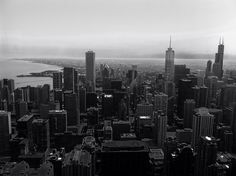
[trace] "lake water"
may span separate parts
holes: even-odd
[[[46,84],[50,84],[51,89],[52,87],[52,78],[46,77],[17,77],[17,75],[24,74],[28,74],[32,72],[41,72],[47,70],[60,70],[61,68],[57,66],[43,64],[28,62],[30,61],[14,60],[0,60],[0,79],[6,78],[15,80],[15,87],[21,87],[29,85],[32,86],[36,86]]]

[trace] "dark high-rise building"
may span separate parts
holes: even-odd
[[[162,92],[164,92],[165,91],[166,93],[165,88],[165,82],[163,74],[158,74],[156,77],[156,87],[157,91]]]
[[[43,119],[48,119],[48,116],[50,108],[49,104],[40,104],[40,110],[39,108],[40,114],[40,118]]]
[[[194,174],[194,153],[191,147],[189,146],[182,146],[175,149],[177,150],[173,152],[167,156],[166,157],[168,162],[167,163],[167,175],[170,176],[190,176]]]
[[[196,113],[193,117],[193,121],[192,128],[193,130],[192,145],[194,149],[199,145],[199,141],[201,136],[212,136],[213,134],[214,119],[214,115],[210,114],[208,109],[206,108],[199,108]]]
[[[6,85],[5,84],[1,90],[1,99],[4,100],[6,100],[9,104],[10,102],[10,94],[9,87]]]
[[[193,88],[192,86],[192,90],[193,96],[192,98],[195,102],[195,107],[199,107],[200,101],[200,87],[198,86],[194,86]]]
[[[27,102],[22,101],[20,102],[16,102],[15,104],[15,108],[16,118],[17,120],[28,113],[28,106]]]
[[[87,92],[86,95],[86,107],[87,109],[91,107],[97,107],[97,94],[94,92]]]
[[[114,89],[120,91],[122,87],[122,80],[111,80],[111,89]]]
[[[91,91],[95,91],[96,83],[96,77],[95,62],[95,53],[93,51],[89,51],[85,53],[86,57],[86,79],[88,84],[91,89]]]
[[[88,108],[87,113],[88,125],[91,126],[97,125],[99,121],[98,109],[94,107],[90,107],[92,108]]]
[[[114,141],[106,143],[103,144],[101,152],[97,153],[97,157],[101,162],[101,166],[96,169],[100,170],[100,174],[104,176],[110,176],[111,174],[114,176],[118,176],[122,175],[129,176],[127,175],[143,176],[148,174],[150,170],[149,157],[148,152],[149,154],[149,151],[147,145],[140,141],[135,141],[132,140],[128,141]]]
[[[27,87],[22,87],[23,93],[23,100],[28,103],[29,101],[30,103],[30,91],[29,86],[25,86]]]
[[[128,80],[128,82],[129,84],[133,82],[133,80],[135,80],[136,79],[138,74],[137,69],[137,65],[133,65],[131,70],[128,70],[128,74],[127,72],[126,76]]]
[[[187,99],[192,99],[192,90],[193,84],[192,86],[192,81],[187,79],[181,79],[179,80],[178,97],[178,102],[177,106],[178,110],[178,114],[180,118],[183,118],[184,102]]]
[[[49,119],[50,135],[50,144],[53,145],[54,143],[54,134],[57,133],[63,133],[67,131],[67,112],[64,110],[50,110],[49,113]]]
[[[208,105],[211,105],[209,104],[216,101],[217,89],[217,84],[218,78],[215,76],[208,76],[205,80],[205,84],[207,88],[208,86]]]
[[[230,125],[231,125],[231,128],[233,132],[233,152],[236,152],[236,103],[232,103],[231,107],[232,109],[232,117]]]
[[[187,74],[191,73],[190,72],[190,69],[185,66],[187,65],[175,65],[175,70],[174,68],[175,72],[174,75],[175,79],[174,80],[176,86],[178,86],[180,78],[181,79],[185,79]]]
[[[20,88],[18,88],[14,90],[14,100],[15,102],[19,101],[23,101],[23,90]]]
[[[213,74],[219,78],[220,79],[222,79],[223,75],[223,65],[224,49],[224,41],[220,39],[220,41],[218,47],[218,51],[215,56],[215,63],[213,65]]]
[[[41,89],[40,102],[42,104],[47,104],[49,102],[50,86],[49,84],[44,84]]]
[[[107,118],[108,117],[114,116],[114,112],[113,101],[114,98],[112,94],[104,94],[102,98],[102,112],[103,118]]]
[[[110,76],[109,70],[109,68],[110,70],[109,65],[105,64],[102,64],[101,63],[100,68],[102,79],[107,78],[111,77]]]
[[[30,115],[25,115],[21,117],[21,118],[17,120],[17,126],[18,136],[21,137],[31,139],[32,137],[31,138],[32,132],[32,121],[34,120],[35,116],[32,114],[28,114]]]
[[[175,102],[176,100],[174,96],[170,97],[168,97],[168,105],[167,110],[168,124],[172,124],[174,121],[174,112],[175,108],[174,105],[175,107]]]
[[[168,100],[168,95],[165,94],[161,92],[159,92],[155,94],[154,97],[154,104],[153,102],[154,107],[154,111],[161,111],[165,114],[167,114]]]
[[[58,89],[54,89],[53,92],[54,103],[55,102],[59,102],[60,104],[60,109],[62,109],[63,101],[63,94],[62,90]]]
[[[14,80],[13,79],[9,79],[8,78],[7,83],[10,93],[14,93],[13,92],[15,88]]]
[[[53,75],[53,89],[62,89],[62,72],[54,72]]]
[[[81,87],[79,89],[79,96],[80,110],[81,113],[85,113],[86,111],[86,89],[87,88]]]
[[[199,146],[197,152],[196,164],[195,169],[195,175],[198,176],[206,176],[208,175],[209,167],[210,166],[216,163],[217,153],[217,143],[216,139],[208,136],[202,136],[200,139]]]
[[[9,149],[9,143],[11,132],[11,116],[10,112],[2,111],[0,111],[0,147],[1,145],[0,150],[0,155],[3,155],[7,153]]]
[[[192,74],[188,74],[186,75],[186,79],[187,79],[192,81],[192,85],[193,87],[198,85],[198,77],[196,75]]]
[[[219,139],[218,145],[218,149],[219,151],[228,152],[232,153],[233,139],[233,132],[231,131],[231,127],[229,126],[227,126],[221,123],[222,124],[218,124],[216,128],[215,136],[218,140]]]
[[[70,90],[74,92],[74,87],[75,87],[74,83],[75,77],[74,79],[75,73],[75,69],[70,67],[65,67],[64,70],[64,89],[66,90]]]
[[[50,131],[52,135],[55,133],[63,133],[67,131],[67,112],[64,110],[51,110],[50,109],[49,114]]]
[[[213,61],[209,60],[208,59],[207,64],[205,75],[205,79],[206,78],[209,76],[211,76],[211,72],[212,62]]]
[[[192,121],[195,105],[196,104],[195,101],[192,99],[187,99],[184,103],[184,112],[183,116],[184,120],[184,128],[192,128]]]
[[[205,78],[208,78],[206,77],[211,76],[212,68],[212,61],[210,60],[208,60],[206,69],[205,74]]]
[[[50,146],[50,138],[49,125],[49,121],[46,119],[34,119],[32,123],[32,135],[33,143],[35,146],[37,151],[45,152]]]
[[[206,107],[207,105],[208,98],[207,100],[208,96],[208,88],[206,86],[202,86],[201,88],[200,86],[200,92],[199,103],[199,107]]]
[[[164,88],[165,86],[164,91],[166,95],[167,93],[168,97],[176,96],[175,95],[175,86],[174,82],[166,81],[164,84]]]
[[[79,104],[78,95],[74,93],[73,93],[70,91],[65,91],[64,94],[64,108],[67,112],[67,122],[68,126],[78,126],[80,123],[80,119]]]
[[[28,114],[30,115],[25,115],[21,117],[21,118],[17,120],[17,126],[18,136],[21,137],[26,138],[29,140],[29,144],[31,147],[33,142],[32,139],[33,141],[32,137],[33,139],[32,132],[33,134],[32,129],[32,123],[35,118],[36,117],[32,114]]]
[[[77,93],[78,93],[78,72],[76,69],[74,72],[74,92]]]
[[[228,84],[224,86],[221,89],[221,95],[220,106],[223,108],[229,106],[231,103],[236,101],[236,84]]]
[[[160,113],[154,112],[154,121],[155,125],[154,129],[155,133],[154,138],[155,136],[155,141],[158,147],[160,148],[164,148],[164,143],[166,139],[167,125],[167,118],[166,114],[162,113],[158,114]]]

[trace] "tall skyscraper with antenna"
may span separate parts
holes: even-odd
[[[220,79],[222,79],[223,75],[223,65],[224,49],[224,39],[222,38],[220,38],[218,47],[218,51],[215,55],[215,63],[213,65],[213,72],[214,76],[216,76]]]
[[[171,47],[171,36],[170,39],[169,47],[166,51],[165,60],[165,77],[166,81],[174,81],[174,58],[175,54],[173,49]]]

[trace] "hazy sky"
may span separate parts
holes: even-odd
[[[168,45],[170,34],[172,37],[172,45],[176,52],[199,53],[210,54],[216,52],[220,35],[224,37],[225,45],[225,52],[228,54],[236,54],[236,0],[0,0],[0,41],[1,53],[9,53],[15,50],[25,52],[32,52],[32,49],[39,48],[56,48],[61,51],[73,48],[85,50],[91,49],[109,51],[120,51],[143,54],[150,53],[155,54],[160,53],[164,53]]]

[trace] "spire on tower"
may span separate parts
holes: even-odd
[[[224,45],[224,36],[222,39],[222,45]]]
[[[169,48],[171,48],[171,35],[170,37]]]
[[[221,37],[220,35],[219,44],[220,46],[221,43]]]

